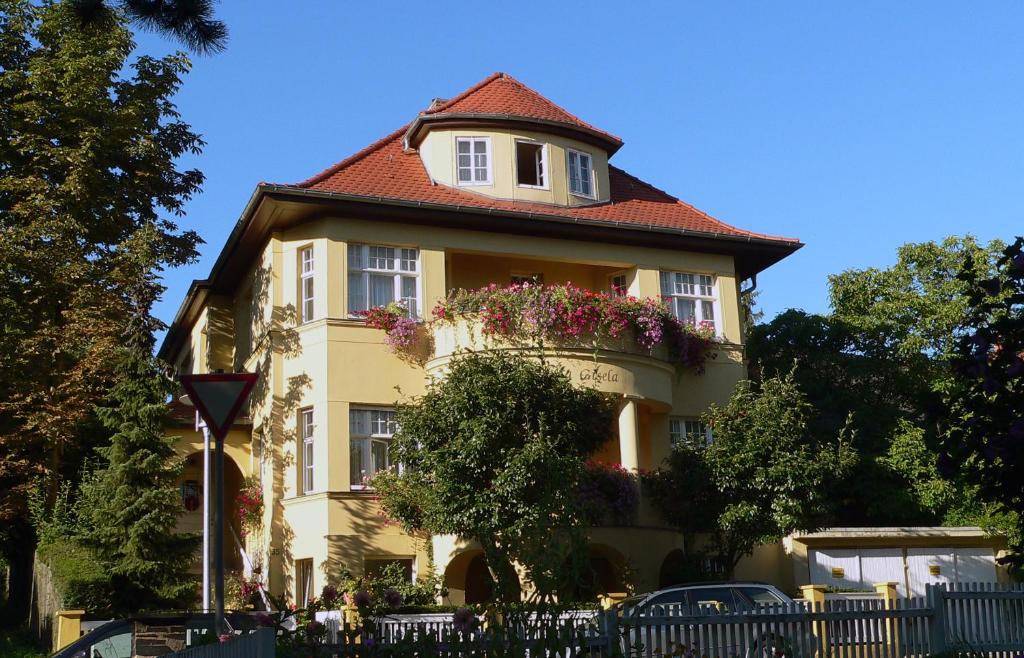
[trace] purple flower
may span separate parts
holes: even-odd
[[[455,630],[461,632],[468,632],[472,629],[473,625],[476,620],[474,612],[470,609],[465,607],[460,607],[454,612],[452,622]]]
[[[332,601],[337,598],[338,594],[337,588],[331,585],[325,585],[322,591],[321,598],[328,601]]]
[[[359,608],[369,607],[372,603],[372,597],[368,591],[364,590],[360,590],[353,595],[353,604]]]
[[[326,632],[326,627],[323,623],[314,620],[307,623],[305,627],[307,634],[312,635],[318,635],[322,634]]]
[[[398,591],[388,588],[383,594],[384,603],[391,609],[396,609],[402,605],[402,596]]]

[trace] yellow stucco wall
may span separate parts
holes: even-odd
[[[438,183],[497,198],[564,205],[579,205],[607,201],[610,195],[607,153],[597,147],[568,138],[529,131],[489,127],[477,129],[433,129],[426,136],[418,149],[423,164],[431,178]],[[456,139],[460,137],[485,137],[490,139],[492,159],[491,183],[487,185],[456,185]],[[548,179],[545,190],[517,185],[515,144],[517,140],[545,144],[548,167]],[[594,198],[584,197],[568,192],[567,149],[589,154],[593,161]]]
[[[608,356],[627,369],[644,381],[633,381],[632,393],[638,395],[639,460],[642,468],[655,468],[669,452],[668,423],[671,415],[699,416],[711,402],[723,402],[744,374],[735,272],[731,258],[719,255],[401,224],[350,217],[325,217],[273,235],[232,297],[215,297],[196,325],[187,346],[195,373],[233,367],[261,374],[251,400],[252,433],[229,441],[229,454],[247,474],[260,474],[264,489],[264,530],[249,537],[249,553],[261,561],[271,593],[294,597],[295,559],[314,560],[314,592],[335,578],[342,567],[359,574],[363,560],[387,556],[415,558],[417,573],[425,574],[429,563],[426,540],[411,538],[380,521],[371,494],[349,490],[349,411],[352,406],[388,407],[422,393],[428,377],[424,369],[394,355],[383,342],[384,334],[347,314],[347,247],[350,242],[415,247],[420,253],[419,291],[424,315],[452,289],[507,282],[511,272],[543,272],[547,283],[568,282],[604,292],[609,273],[626,272],[631,295],[659,296],[659,270],[676,270],[713,274],[718,280],[721,347],[704,374],[678,373],[641,355]],[[656,585],[661,559],[682,541],[676,533],[657,527],[657,517],[645,507],[640,528],[598,529],[602,541],[627,559],[636,585],[645,588]],[[310,493],[300,494],[299,410],[314,410],[314,486]],[[310,321],[299,325],[299,250],[308,246],[314,248],[314,312]],[[602,458],[618,459],[617,429],[612,427]],[[661,392],[655,394],[647,373],[659,371]],[[182,455],[194,450],[194,437],[182,443]]]

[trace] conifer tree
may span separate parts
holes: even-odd
[[[152,335],[143,322],[136,322],[133,334],[122,350],[117,369],[119,377],[110,394],[110,406],[98,408],[97,413],[112,435],[110,445],[96,450],[104,460],[100,468],[83,482],[79,499],[80,541],[96,555],[111,576],[115,599],[110,603],[117,613],[165,607],[187,607],[195,601],[195,584],[186,572],[197,556],[198,536],[175,533],[175,527],[182,508],[177,485],[181,464],[172,447],[173,439],[165,435],[168,396],[174,392],[173,383],[152,356]]]

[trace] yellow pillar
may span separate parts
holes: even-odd
[[[85,613],[85,610],[61,610],[56,613],[57,621],[57,649],[61,649],[81,637],[81,620]]]
[[[880,594],[883,600],[885,609],[890,610],[895,609],[898,595],[896,582],[889,581],[874,584],[875,591]],[[900,646],[899,627],[895,618],[887,618],[885,622],[886,643],[895,650]]]
[[[808,609],[812,612],[820,612],[825,610],[825,599],[826,585],[801,585],[801,590],[803,598],[808,604]],[[827,633],[827,623],[818,621],[812,624],[813,633],[815,638],[816,646],[819,652],[823,651],[828,642]]]
[[[635,400],[626,398],[619,412],[618,421],[620,460],[622,467],[635,473],[639,470],[639,445],[637,405]]]

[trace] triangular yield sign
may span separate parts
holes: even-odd
[[[180,380],[194,405],[213,435],[219,440],[224,439],[257,380],[258,375],[254,373],[229,373],[225,374],[182,375]]]

